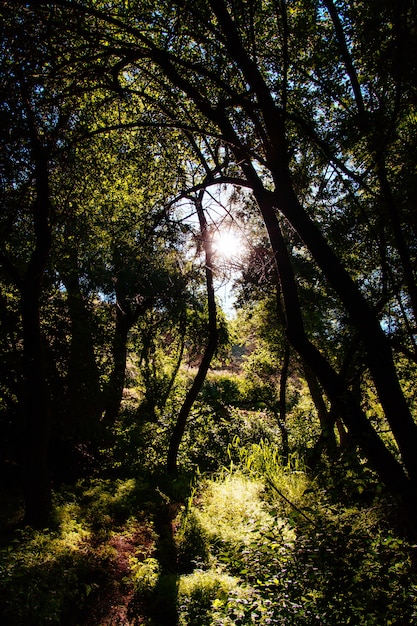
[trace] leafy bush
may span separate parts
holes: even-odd
[[[135,589],[142,597],[150,597],[155,590],[160,576],[160,568],[158,560],[152,557],[149,557],[143,561],[136,556],[131,556],[129,560],[130,567],[132,574],[132,579],[134,583]]]
[[[280,437],[277,433],[276,426],[271,417],[262,411],[249,411],[244,409],[231,407],[227,407],[228,415],[219,415],[213,408],[198,401],[193,408],[187,428],[179,452],[179,466],[185,470],[197,467],[203,472],[217,472],[223,467],[228,465],[230,461],[229,447],[238,436],[243,446],[252,442],[258,442],[264,439],[275,441]]]

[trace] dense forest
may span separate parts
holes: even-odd
[[[0,0],[1,34],[0,175],[0,622],[6,626],[81,625],[217,626],[238,625],[417,625],[417,3],[413,0],[61,0]]]

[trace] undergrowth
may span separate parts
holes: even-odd
[[[55,494],[55,523],[41,532],[26,528],[14,531],[0,547],[0,623],[9,626],[55,624],[66,626],[99,625],[101,621],[91,621],[92,608],[102,601],[103,589],[116,584],[129,591],[129,605],[124,625],[170,626],[323,625],[399,626],[417,624],[417,580],[413,560],[415,548],[393,531],[387,513],[388,502],[380,491],[363,498],[361,469],[351,475],[351,496],[343,501],[336,500],[329,473],[312,477],[295,454],[284,466],[276,446],[263,441],[246,446],[235,436],[228,449],[229,465],[214,474],[196,475],[191,493],[187,481],[167,479],[152,483],[137,478],[84,480]],[[117,544],[132,544],[126,556],[122,578],[117,579]]]
[[[146,491],[144,485],[130,479],[113,481],[105,480],[82,481],[73,488],[62,489],[55,497],[54,521],[50,529],[36,530],[29,527],[14,530],[12,539],[0,548],[0,623],[5,626],[40,626],[46,624],[61,624],[76,625],[80,624],[96,601],[99,590],[110,582],[116,554],[112,541],[115,536],[128,540],[139,532],[146,541],[141,558],[154,548],[155,536],[151,521],[143,510],[142,496]]]
[[[238,452],[242,463],[233,465],[215,478],[208,478],[201,483],[191,505],[184,511],[178,534],[182,565],[187,573],[183,575],[182,598],[179,608],[181,624],[220,625],[226,624],[327,625],[400,625],[417,623],[417,581],[412,560],[414,547],[398,537],[386,523],[382,501],[374,502],[372,506],[334,504],[316,480],[312,480],[296,459],[283,467],[273,448],[263,442]],[[233,582],[226,586],[219,583],[222,576]],[[197,609],[196,597],[200,598]]]

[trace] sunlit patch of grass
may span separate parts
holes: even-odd
[[[262,483],[238,474],[226,475],[222,481],[208,481],[200,499],[199,505],[195,512],[202,528],[212,540],[216,538],[224,542],[245,545],[253,541],[254,534],[269,530],[274,524],[274,520],[265,508],[261,498],[263,487]]]
[[[317,486],[312,478],[308,474],[297,455],[290,458],[287,464],[283,464],[280,458],[278,448],[265,441],[246,447],[240,447],[240,443],[238,439],[233,444],[238,450],[241,466],[243,471],[265,485],[265,497],[272,505],[276,515],[288,518],[298,515],[306,519],[310,516],[302,511],[315,506],[317,502]]]
[[[193,566],[206,569],[220,563],[229,568],[234,574],[246,576],[248,572],[247,565],[251,552],[266,544],[273,546],[275,559],[282,552],[290,551],[296,539],[296,533],[284,517],[278,517],[272,513],[271,506],[264,499],[264,486],[261,480],[245,475],[238,470],[223,473],[217,480],[206,480],[192,505],[184,514],[177,535],[179,562],[184,573],[192,571]]]
[[[198,570],[186,576],[181,577],[178,590],[179,626],[232,626],[237,623],[241,624],[262,623],[259,619],[252,621],[251,616],[255,613],[258,606],[253,589],[243,586],[238,578],[227,574],[217,569],[211,569],[206,571]]]
[[[233,468],[216,479],[206,480],[194,499],[194,503],[186,512],[178,533],[179,555],[188,557],[184,562],[189,568],[193,563],[199,567],[181,577],[179,585],[180,623],[189,626],[248,624],[267,624],[270,611],[270,599],[262,597],[262,593],[256,587],[256,574],[260,559],[281,559],[281,554],[291,552],[296,537],[294,529],[289,526],[285,519],[275,517],[264,499],[264,483]]]
[[[410,546],[390,531],[378,506],[364,507],[336,505],[308,474],[296,456],[283,466],[275,447],[263,442],[240,450],[240,466],[233,465],[215,480],[205,480],[198,489],[190,507],[185,513],[178,537],[181,554],[188,550],[188,566],[199,565],[180,579],[180,625],[221,626],[236,624],[293,624],[332,623],[345,624],[414,623],[416,616],[416,588]],[[387,614],[392,615],[392,621],[386,621]]]

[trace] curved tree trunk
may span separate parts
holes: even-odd
[[[338,414],[340,415],[350,434],[360,447],[382,480],[400,505],[407,522],[409,533],[417,537],[417,495],[413,478],[405,472],[402,466],[384,444],[363,412],[353,393],[347,388],[345,380],[337,374],[319,350],[310,342],[305,334],[295,279],[288,253],[273,206],[265,198],[258,194],[260,208],[265,220],[274,252],[283,296],[286,319],[286,334],[291,344],[314,372]]]
[[[193,405],[203,385],[218,343],[217,314],[213,282],[212,246],[207,224],[202,205],[202,200],[204,192],[201,192],[196,201],[196,207],[200,225],[202,243],[205,254],[206,284],[207,292],[209,317],[208,328],[208,341],[198,371],[181,407],[171,438],[167,458],[167,471],[172,474],[177,473],[177,458],[179,449],[189,415]]]
[[[292,183],[286,137],[285,113],[276,105],[271,92],[254,60],[249,56],[224,0],[209,0],[224,36],[228,54],[237,64],[256,98],[262,130],[265,159],[274,183],[274,192],[266,192],[249,157],[246,148],[235,131],[224,111],[218,108],[214,109],[208,101],[198,100],[200,111],[218,125],[225,139],[229,144],[253,191],[269,234],[273,250],[276,256],[282,286],[284,281],[288,263],[280,263],[279,258],[285,255],[285,244],[280,233],[275,211],[279,211],[301,238],[318,266],[343,303],[359,335],[367,353],[367,363],[377,390],[380,402],[400,451],[405,468],[417,494],[417,426],[410,412],[399,382],[389,342],[380,325],[379,320],[356,284],[332,250],[316,224],[310,217],[299,202]],[[296,291],[290,289],[286,293],[287,335],[289,340],[310,365],[319,379],[323,378],[322,357],[310,342],[306,342],[304,333],[293,332],[292,328],[299,328],[299,324],[289,323],[292,311],[298,311],[297,316],[302,324],[298,301],[293,299]],[[170,66],[166,68],[179,86],[187,91],[190,97],[195,98],[195,92]],[[247,115],[252,118],[252,109],[248,108]]]
[[[290,346],[287,341],[285,344],[283,360],[280,373],[279,390],[279,417],[278,424],[280,429],[282,442],[282,458],[285,465],[288,463],[289,457],[289,451],[288,430],[286,422],[287,414],[287,408],[286,404],[288,375],[290,360]]]
[[[334,458],[337,453],[337,444],[334,430],[335,420],[332,410],[328,411],[317,379],[313,371],[306,362],[303,362],[303,368],[306,381],[319,419],[321,430],[320,440],[314,450],[312,456],[314,466],[317,461],[324,447],[327,453],[330,458]]]
[[[227,143],[253,192],[268,232],[277,265],[284,298],[287,327],[286,332],[289,342],[314,371],[329,398],[348,429],[393,495],[401,501],[416,535],[417,526],[417,428],[400,386],[389,342],[380,325],[379,320],[359,288],[330,246],[318,227],[299,202],[292,183],[286,139],[285,112],[277,106],[271,92],[254,60],[248,54],[224,0],[209,0],[224,38],[224,44],[228,55],[237,65],[255,100],[259,125],[259,140],[262,144],[262,158],[272,177],[274,190],[269,191],[265,189],[249,156],[245,140],[241,139],[230,120],[226,109],[213,106],[187,78],[183,76],[169,59],[156,50],[152,50],[152,58],[161,67],[168,78],[194,101],[201,113],[217,126],[223,139]],[[336,373],[321,353],[306,337],[292,269],[275,210],[285,217],[291,227],[300,237],[317,265],[344,305],[366,351],[367,363],[378,393],[379,400],[400,451],[405,470],[385,446],[360,408],[356,400],[346,388],[345,380]],[[249,120],[253,120],[254,108],[242,99],[241,104]]]

